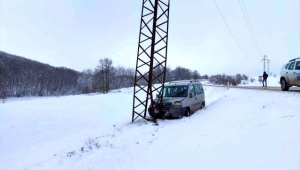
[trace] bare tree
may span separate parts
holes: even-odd
[[[199,79],[200,79],[201,76],[200,75],[198,71],[196,70],[195,69],[192,73],[192,78],[196,80]]]
[[[178,66],[178,67],[175,68],[174,72],[174,76],[175,80],[187,80],[192,78],[192,75],[191,70],[188,69],[183,67]]]
[[[77,80],[77,90],[84,94],[92,92],[92,87],[93,73],[91,69],[86,69],[88,70],[83,70]]]
[[[99,60],[99,64],[95,70],[94,75],[93,82],[93,86],[95,89],[95,90],[100,92],[107,93],[110,89],[110,76],[112,69],[111,71],[112,64],[112,60],[107,58],[104,58]]]

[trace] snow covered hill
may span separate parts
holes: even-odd
[[[159,120],[159,126],[155,126],[150,122],[140,120],[131,124],[132,102],[132,88],[118,90],[108,94],[81,95],[61,97],[33,98],[18,100],[8,99],[7,103],[0,104],[0,170],[97,170],[101,169],[106,170],[163,170],[167,169],[216,170],[221,169],[264,170],[268,169],[277,170],[300,170],[300,117],[299,113],[300,107],[299,102],[300,92],[264,91],[258,90],[228,89],[221,87],[209,87],[205,86],[207,107],[203,110],[198,111],[190,117],[172,120]]]

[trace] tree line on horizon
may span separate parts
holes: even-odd
[[[77,83],[78,90],[82,93],[86,93],[97,92],[105,93],[109,92],[109,90],[122,88],[131,87],[134,85],[135,75],[135,69],[131,68],[127,68],[120,66],[116,67],[112,65],[113,61],[108,58],[104,58],[99,60],[99,64],[97,66],[94,70],[90,69],[84,70],[80,73]],[[186,68],[178,66],[173,70],[168,67],[166,68],[166,72],[165,81],[167,82],[175,80],[194,79],[202,79],[200,78],[208,79],[208,75],[201,76],[197,70],[192,71]],[[159,73],[161,72],[162,67],[158,67],[152,71]],[[147,85],[146,81],[138,83],[141,84]],[[163,77],[161,76],[157,78],[162,81]],[[153,83],[158,83],[158,81],[156,82],[154,81]]]
[[[131,68],[127,68],[120,66],[115,67],[112,60],[108,58],[104,58],[100,59],[98,65],[93,69],[87,69],[80,72],[64,67],[55,67],[35,61],[14,55],[9,54],[0,51],[0,98],[4,99],[8,97],[37,96],[45,96],[79,94],[96,93],[94,92],[106,93],[111,90],[133,86],[135,77],[135,69]],[[228,76],[211,76],[210,80],[208,75],[201,76],[197,70],[193,70],[179,66],[172,70],[168,66],[166,69],[166,74],[165,81],[167,82],[176,80],[197,79],[208,79],[212,82],[219,84],[224,80],[217,81],[215,80],[227,78],[228,82]],[[231,81],[236,83],[236,85],[240,83],[239,79],[249,79],[245,76],[229,76]],[[154,71],[160,72],[161,67],[157,67]]]
[[[223,74],[219,74],[217,75],[213,75],[209,77],[209,82],[213,84],[220,85],[227,85],[229,82],[229,85],[235,86],[242,83],[243,79],[245,81],[243,82],[248,81],[249,78],[247,77],[249,76],[238,74],[234,76],[231,76]]]
[[[16,56],[2,52],[0,52],[0,98],[10,97],[33,96],[42,96],[59,95],[63,95],[67,94],[74,93],[76,89],[76,84],[79,72],[67,68],[61,67],[56,68],[52,66],[35,61],[27,59],[22,57]]]

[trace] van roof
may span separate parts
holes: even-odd
[[[174,86],[188,85],[192,83],[199,83],[200,85],[200,82],[196,80],[183,80],[179,81],[172,81],[168,83],[165,84],[165,86],[173,86],[176,85]]]

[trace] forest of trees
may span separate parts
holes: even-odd
[[[83,94],[95,92],[106,93],[113,89],[117,89],[127,87],[132,87],[134,82],[135,74],[135,69],[131,68],[127,68],[120,66],[115,67],[112,60],[108,58],[103,58],[99,60],[99,62],[94,70],[90,69],[84,70],[80,72],[70,69],[62,67],[55,67],[21,57],[5,53],[0,51],[0,98],[4,99],[8,97],[35,96],[67,95],[70,94]],[[178,66],[173,70],[168,67],[166,69],[166,82],[177,80],[200,79],[209,79],[211,83],[218,84],[225,84],[229,81],[231,85],[235,85],[240,84],[242,80],[247,80],[248,76],[237,74],[236,76],[216,75],[209,77],[206,75],[202,75],[196,70],[193,71],[187,68]],[[154,71],[160,72],[162,68],[158,67]]]
[[[132,68],[125,68],[121,66],[115,67],[112,65],[113,63],[111,59],[106,58],[100,59],[98,65],[93,71],[90,69],[82,71],[80,74],[77,81],[77,89],[82,93],[87,93],[96,92],[107,93],[109,90],[122,88],[127,87],[132,87],[134,82],[135,74],[135,70]],[[166,82],[176,80],[199,79],[204,78],[208,79],[208,75],[201,76],[196,70],[192,71],[186,68],[181,67],[177,67],[173,70],[167,67],[166,72]],[[162,72],[158,70],[163,68],[157,67],[153,72]],[[157,83],[156,81],[152,83]],[[146,86],[146,82],[145,83]]]
[[[2,52],[0,52],[0,90],[1,98],[8,96],[30,96],[61,95],[70,94],[76,92],[76,84],[79,74],[79,72],[69,69],[61,67],[57,68],[51,66],[47,64],[43,64],[39,62],[30,60],[25,58],[12,55]]]

